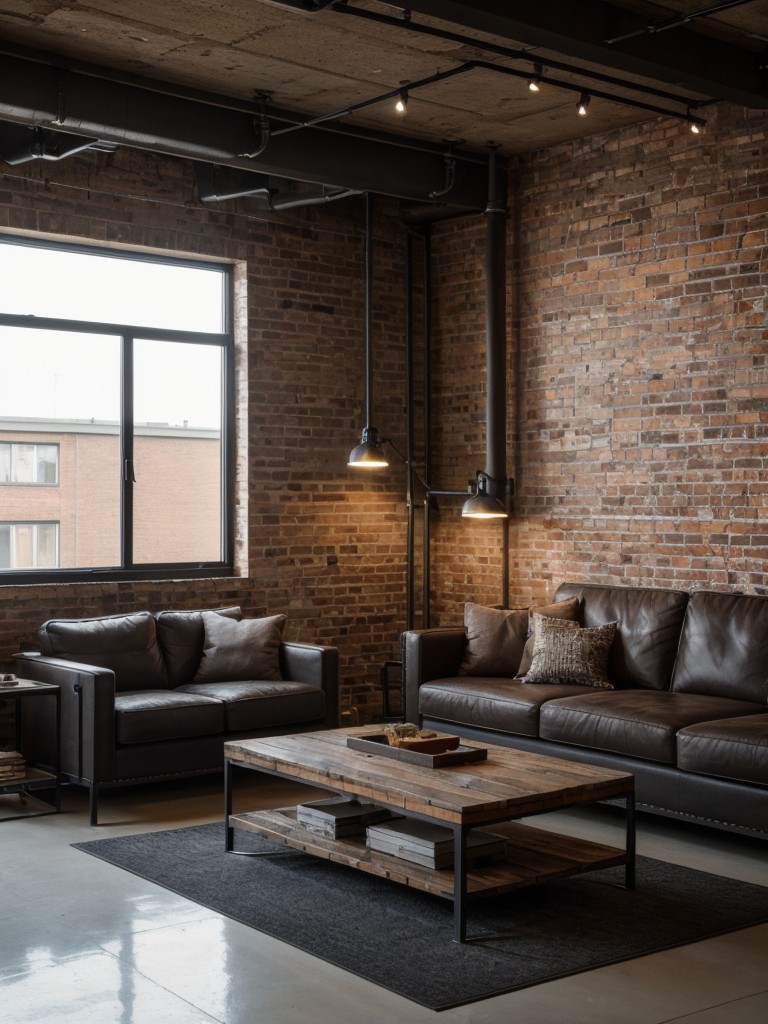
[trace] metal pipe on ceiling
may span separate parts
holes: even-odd
[[[136,86],[81,71],[59,69],[42,60],[7,56],[0,63],[0,119],[49,128],[57,131],[212,164],[317,185],[379,194],[424,203],[431,192],[444,184],[444,153],[394,136],[376,139],[347,128],[307,128],[303,131],[271,139],[264,152],[254,159],[244,155],[254,148],[253,112],[232,108],[224,97],[217,103],[161,91],[160,82],[151,87]],[[476,157],[457,154],[454,186],[443,202],[481,212],[485,198],[485,173]]]

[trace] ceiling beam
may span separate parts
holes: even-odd
[[[405,138],[360,132],[346,126],[308,127],[269,137],[265,146],[260,127],[261,109],[226,97],[187,95],[180,88],[158,82],[133,83],[113,80],[109,69],[64,69],[47,60],[7,55],[0,62],[0,120],[43,127],[116,144],[307,183],[374,192],[416,202],[429,201],[431,192],[442,192],[446,183],[445,154],[436,147]],[[484,210],[487,198],[487,163],[483,156],[453,154],[455,168],[450,190],[441,196],[441,203],[463,209]],[[273,127],[277,131],[287,123],[278,119]],[[304,115],[294,114],[291,121],[300,122]]]
[[[645,32],[649,18],[601,0],[548,0],[547,4],[538,0],[475,0],[471,3],[454,0],[408,0],[411,13],[425,15],[500,37],[510,43],[552,50],[571,58],[592,62],[626,73],[638,75],[694,91],[716,100],[722,99],[752,108],[768,108],[768,87],[763,54],[754,49],[719,40],[686,26],[663,32]],[[611,44],[610,39],[636,32],[641,33]]]

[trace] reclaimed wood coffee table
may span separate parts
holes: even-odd
[[[437,768],[415,765],[347,747],[347,738],[381,733],[381,727],[371,726],[225,742],[226,851],[234,852],[234,830],[250,831],[302,851],[453,900],[455,941],[467,942],[466,910],[469,899],[508,892],[521,887],[616,865],[625,865],[624,886],[630,890],[635,884],[634,778],[631,774],[488,744],[486,760]],[[335,839],[318,836],[297,824],[295,807],[232,814],[232,766],[256,770],[355,797],[412,818],[446,826],[454,832],[454,869],[433,870],[367,847],[364,837]],[[577,805],[618,798],[625,802],[626,840],[623,850],[540,829],[513,820]],[[507,839],[507,856],[504,861],[467,867],[466,834],[476,826],[489,827]],[[462,746],[480,747],[468,740]]]

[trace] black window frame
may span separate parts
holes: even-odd
[[[202,332],[4,313],[0,309],[0,326],[84,334],[97,334],[118,338],[121,346],[121,409],[120,432],[121,452],[120,539],[121,565],[54,569],[0,570],[0,586],[52,583],[229,577],[234,576],[235,403],[233,297],[234,268],[231,263],[164,255],[141,251],[0,234],[0,243],[48,248],[114,258],[196,268],[208,268],[222,274],[224,329],[221,333]],[[218,347],[222,354],[222,414],[220,511],[222,559],[214,561],[133,563],[133,342],[155,340]]]

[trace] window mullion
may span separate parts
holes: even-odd
[[[121,419],[122,480],[121,485],[121,563],[124,568],[133,568],[133,531],[134,465],[134,384],[133,361],[133,337],[125,334],[122,339]]]

